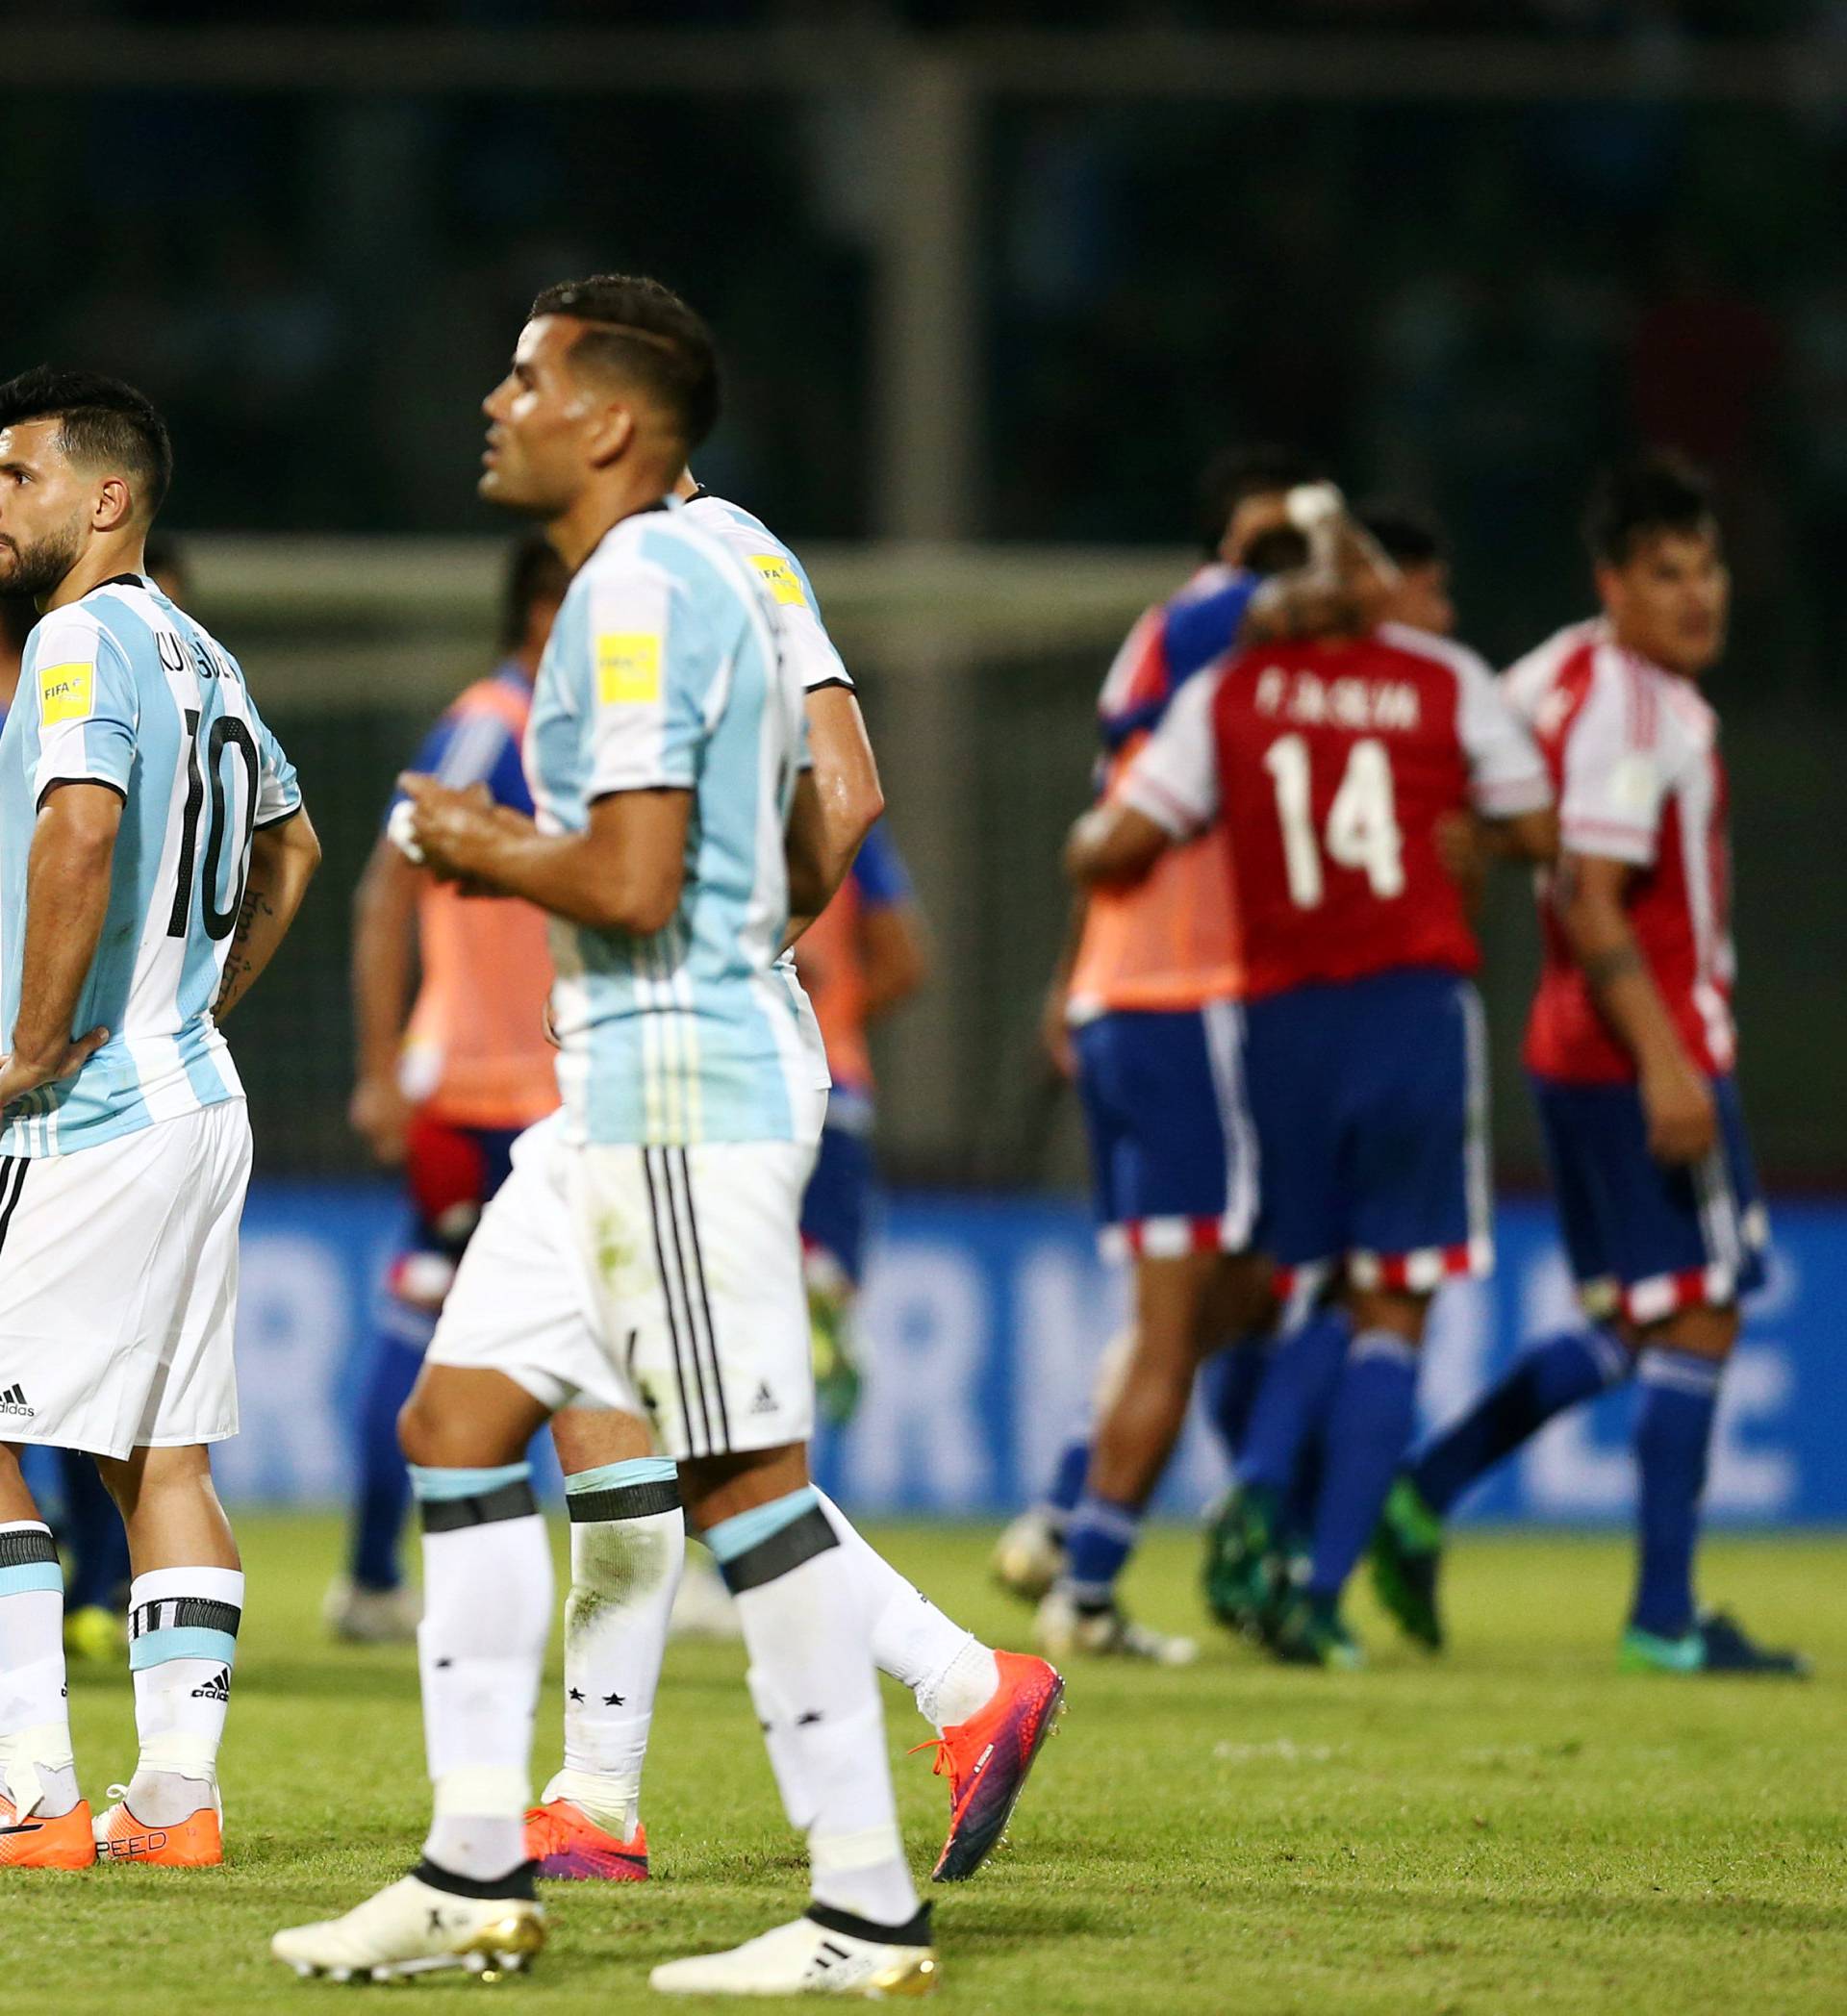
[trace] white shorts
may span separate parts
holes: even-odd
[[[427,1353],[426,1363],[500,1371],[551,1410],[571,1404],[620,1409],[647,1419],[663,1452],[679,1460],[807,1442],[813,1425],[812,1360],[798,1226],[800,1201],[815,1154],[811,1144],[714,1142],[685,1148],[569,1143],[555,1115],[525,1132],[514,1147],[510,1176],[488,1205],[468,1245]]]
[[[122,1458],[137,1447],[189,1446],[227,1439],[239,1427],[233,1343],[238,1286],[238,1233],[250,1169],[250,1134],[245,1103],[234,1097],[83,1150],[42,1157],[0,1158],[0,1441],[45,1444]]]

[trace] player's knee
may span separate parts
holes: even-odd
[[[1740,1313],[1735,1304],[1721,1307],[1702,1306],[1684,1308],[1640,1333],[1640,1346],[1660,1346],[1704,1358],[1722,1360],[1730,1355],[1736,1343],[1741,1327]]]

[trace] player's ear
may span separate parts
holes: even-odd
[[[120,476],[107,476],[100,483],[92,507],[92,529],[98,532],[115,531],[130,520],[134,511],[134,499],[128,482]]]
[[[631,443],[636,432],[636,416],[631,407],[620,399],[612,399],[595,410],[589,418],[587,444],[592,462],[596,467],[605,467],[619,459]]]

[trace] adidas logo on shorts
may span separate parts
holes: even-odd
[[[218,1674],[199,1687],[191,1690],[191,1698],[222,1701],[228,1701],[230,1679],[229,1668],[222,1668]]]
[[[27,1402],[21,1387],[15,1382],[0,1394],[0,1415],[26,1418],[33,1416],[36,1410]]]
[[[752,1415],[772,1414],[777,1411],[777,1402],[774,1395],[767,1381],[760,1381],[756,1394],[752,1401],[749,1411]]]

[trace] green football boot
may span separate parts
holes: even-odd
[[[1364,1651],[1339,1615],[1338,1599],[1301,1594],[1290,1600],[1277,1622],[1269,1641],[1278,1658],[1286,1664],[1311,1665],[1331,1671],[1358,1671],[1365,1665]]]
[[[1665,1637],[1630,1625],[1624,1633],[1618,1656],[1619,1671],[1630,1674],[1809,1678],[1812,1668],[1802,1654],[1787,1650],[1770,1650],[1757,1645],[1733,1619],[1721,1612],[1703,1614],[1690,1631],[1680,1637]]]
[[[1374,1589],[1379,1602],[1407,1637],[1433,1652],[1443,1648],[1445,1636],[1436,1598],[1443,1536],[1442,1519],[1428,1505],[1408,1474],[1401,1473],[1393,1483],[1370,1546],[1370,1565]]]
[[[1279,1597],[1285,1592],[1287,1570],[1280,1547],[1280,1519],[1276,1494],[1263,1486],[1239,1486],[1227,1496],[1207,1529],[1204,1589],[1209,1611],[1228,1628],[1252,1639],[1264,1638]]]

